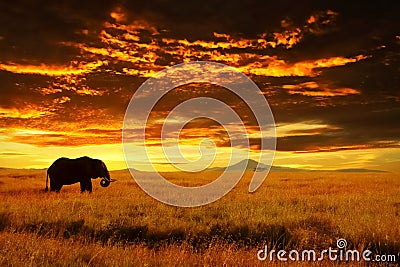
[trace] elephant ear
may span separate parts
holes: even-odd
[[[104,162],[103,161],[99,161],[101,162],[101,165],[104,171],[105,171],[105,175],[109,178],[110,178],[110,175],[108,170]]]
[[[100,161],[101,166],[103,169],[107,169],[107,168],[104,162],[102,161]]]

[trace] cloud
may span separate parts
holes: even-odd
[[[344,96],[354,94],[359,94],[361,93],[357,90],[350,88],[331,88],[326,84],[319,84],[315,82],[311,81],[313,82],[306,82],[294,85],[283,85],[282,88],[287,89],[288,89],[289,94],[300,94],[306,96],[321,97]]]
[[[30,155],[28,154],[16,152],[3,152],[1,153],[0,154],[0,155],[5,156],[21,156]]]
[[[93,129],[76,130],[76,131],[71,130],[63,132],[61,131],[48,131],[26,130],[15,129],[7,132],[7,134],[3,136],[3,140],[10,142],[33,145],[40,147],[58,146],[65,147],[72,147],[97,144],[95,145],[108,144],[117,144],[121,142],[121,130]]]
[[[67,66],[47,65],[43,64],[39,65],[25,65],[12,63],[8,64],[0,64],[0,70],[8,71],[19,74],[35,74],[53,76],[76,75],[81,75],[90,72],[103,65],[105,63],[101,61],[97,61],[93,62],[87,63],[82,63],[74,62],[77,66]]]
[[[353,63],[366,58],[366,56],[358,55],[358,56],[347,58],[343,57],[339,57],[323,58],[315,60],[310,60],[302,61],[294,63],[288,63],[283,60],[279,59],[275,57],[266,56],[258,57],[254,57],[252,61],[245,65],[237,68],[240,70],[248,74],[251,74],[263,76],[273,76],[277,77],[292,76],[307,76],[311,77],[318,76],[323,68],[328,68],[346,65],[346,64]]]
[[[384,142],[386,143],[377,142],[370,144],[351,145],[345,146],[327,146],[325,147],[321,146],[317,148],[311,149],[313,148],[306,148],[305,150],[301,151],[296,151],[294,152],[298,154],[307,153],[330,152],[334,152],[348,150],[365,150],[369,149],[386,148],[400,148],[400,143],[395,141],[390,141],[392,142]]]
[[[310,22],[304,21],[304,25],[297,27],[287,23],[282,26],[280,30],[271,33],[261,32],[254,38],[246,38],[222,32],[210,32],[210,38],[193,40],[176,38],[174,34],[170,34],[166,31],[160,31],[153,22],[139,17],[133,20],[129,20],[129,13],[121,7],[109,14],[112,20],[104,22],[98,37],[101,41],[94,46],[89,46],[83,43],[65,42],[63,44],[80,50],[82,54],[90,53],[108,62],[117,60],[127,66],[122,68],[122,72],[129,75],[149,77],[167,66],[183,62],[198,60],[211,60],[237,67],[246,74],[272,76],[316,76],[320,72],[315,69],[340,66],[363,59],[366,57],[361,55],[348,58],[338,56],[290,63],[276,56],[265,55],[263,51],[280,47],[291,48],[301,40],[304,32],[310,33]],[[337,16],[335,12],[327,10],[325,15],[330,17]],[[330,19],[320,22],[326,26],[330,24]],[[117,15],[126,19],[116,19]],[[318,19],[324,16],[318,13]]]
[[[115,1],[107,3],[72,1],[64,3],[46,1],[41,5],[18,0],[2,4],[0,23],[8,26],[0,28],[0,129],[10,141],[42,147],[83,146],[87,144],[115,144],[120,142],[120,131],[126,106],[137,88],[149,77],[159,71],[182,62],[205,60],[220,62],[237,68],[255,81],[269,102],[280,129],[277,148],[282,151],[312,152],[380,149],[386,147],[396,147],[400,130],[396,123],[399,117],[398,70],[400,61],[398,12],[393,3],[385,2],[372,4],[363,3],[361,12],[360,5],[341,1],[316,3],[307,0],[298,5],[288,1],[232,1],[228,3],[211,1],[198,5],[189,1],[177,5],[162,1]],[[244,103],[222,88],[197,84],[175,89],[159,104],[151,117],[153,129],[148,132],[150,145],[158,146],[159,124],[169,111],[182,101],[199,96],[208,96],[224,101],[237,111],[250,131],[251,145],[256,150],[259,139],[254,118]],[[211,136],[224,148],[229,145],[225,136],[215,124],[203,120],[188,125],[182,133],[183,142],[197,142],[199,137]],[[30,132],[20,133],[21,129],[44,132]],[[295,7],[288,11],[287,5]]]
[[[0,108],[0,118],[14,118],[29,119],[42,117],[43,116],[47,114],[46,110],[40,107],[25,107],[27,108],[20,109],[12,108],[8,109]]]

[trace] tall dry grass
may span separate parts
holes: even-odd
[[[177,208],[160,203],[145,194],[135,183],[127,171],[112,172],[112,177],[118,180],[107,188],[99,187],[99,180],[93,180],[94,190],[92,194],[80,194],[79,185],[65,186],[59,194],[43,192],[45,171],[29,170],[12,170],[2,169],[0,173],[0,237],[1,265],[19,266],[18,261],[38,266],[98,266],[103,263],[107,266],[157,265],[171,266],[176,264],[185,266],[202,265],[252,266],[256,264],[267,265],[256,259],[256,251],[265,244],[270,248],[289,249],[324,249],[334,247],[338,238],[346,238],[349,247],[361,250],[368,248],[376,253],[399,255],[400,247],[400,180],[395,174],[386,173],[271,173],[259,190],[252,194],[247,193],[250,173],[246,174],[234,190],[220,200],[209,205],[195,208]],[[165,174],[173,182],[186,185],[197,185],[207,183],[212,176],[206,173],[189,176],[182,173]]]

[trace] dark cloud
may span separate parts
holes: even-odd
[[[67,1],[59,2],[49,1],[17,0],[2,2],[0,5],[1,14],[0,19],[0,36],[2,36],[0,43],[0,54],[2,61],[30,62],[41,63],[45,62],[50,63],[54,63],[67,62],[75,58],[78,54],[76,49],[60,45],[61,42],[72,41],[91,41],[90,37],[82,32],[86,29],[90,29],[91,33],[96,36],[114,4],[110,1]]]
[[[24,101],[35,102],[39,101],[39,94],[32,94],[33,89],[47,86],[49,81],[48,77],[44,77],[39,75],[26,75],[16,74],[0,70],[0,91],[1,95],[0,100],[0,106],[5,107],[13,107],[18,104],[18,102]]]
[[[75,62],[86,64],[101,62],[97,67],[80,74],[49,75],[37,72],[13,73],[3,67],[0,71],[0,108],[17,110],[13,116],[3,115],[0,126],[61,131],[83,129],[85,135],[105,135],[101,142],[116,142],[128,102],[145,78],[146,71],[156,71],[185,60],[218,60],[238,67],[247,65],[250,72],[256,64],[265,64],[264,68],[280,65],[282,73],[293,64],[331,58],[350,59],[362,54],[365,58],[327,67],[312,67],[302,75],[292,73],[282,77],[274,77],[256,73],[251,75],[265,94],[271,106],[278,125],[302,122],[317,122],[340,130],[325,129],[320,132],[306,131],[300,136],[287,136],[278,139],[278,150],[299,151],[321,147],[342,147],[357,146],[376,147],[395,146],[400,130],[396,123],[399,117],[400,60],[399,45],[400,14],[393,1],[370,3],[363,1],[302,1],[301,5],[290,1],[185,1],[171,2],[162,0],[150,1],[27,1],[4,1],[0,5],[0,65],[20,64],[49,67],[54,66],[71,66]],[[242,117],[250,126],[255,123],[246,106],[241,105],[236,97],[222,89],[189,86],[175,90],[155,108],[162,116],[177,104],[192,97],[211,96],[226,102],[242,113]],[[43,145],[81,145],[88,139],[54,134],[41,136],[36,140]],[[360,94],[338,94],[334,96],[293,94],[283,87],[303,85],[303,90],[338,90],[349,87]],[[109,15],[116,11],[124,13],[124,22],[119,23]],[[257,46],[257,39],[276,41],[276,45]],[[199,122],[198,128],[212,127],[211,123]],[[13,141],[26,142],[26,136],[19,136]],[[278,43],[274,34],[281,34],[282,43]],[[133,29],[118,27],[122,25],[136,25]],[[212,47],[221,42],[227,43],[225,47]],[[242,40],[246,45],[228,45]],[[307,88],[306,84],[316,84],[318,88]],[[23,112],[35,111],[31,118]],[[191,53],[178,53],[180,49]],[[113,128],[108,133],[104,127]],[[298,33],[294,38],[291,34]]]
[[[357,101],[333,106],[315,106],[311,104],[294,105],[288,110],[274,107],[273,109],[277,123],[289,124],[301,121],[308,122],[317,122],[323,124],[329,125],[336,128],[336,130],[327,129],[320,132],[310,133],[303,135],[282,137],[278,139],[278,150],[289,151],[305,151],[309,149],[315,149],[318,147],[336,147],[357,145],[361,147],[365,144],[368,148],[393,147],[399,147],[398,136],[400,131],[400,127],[394,123],[400,115],[400,110],[397,103],[377,102],[379,103],[364,104]]]
[[[370,52],[371,57],[355,64],[351,64],[345,68],[341,68],[329,69],[322,72],[320,79],[326,79],[335,81],[342,86],[351,86],[354,88],[358,89],[363,93],[363,97],[370,98],[372,102],[377,99],[381,99],[390,96],[400,97],[400,79],[399,72],[400,60],[399,45],[394,45],[382,48],[378,50],[374,50]]]

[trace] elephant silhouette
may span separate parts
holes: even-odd
[[[48,180],[50,177],[50,191],[59,192],[63,185],[69,185],[80,182],[80,186],[81,192],[86,192],[84,191],[92,192],[92,183],[91,179],[102,178],[100,185],[103,187],[107,187],[112,181],[108,170],[103,161],[85,156],[75,159],[71,159],[63,157],[58,159],[48,168],[46,178],[46,186],[45,191],[48,192]]]

